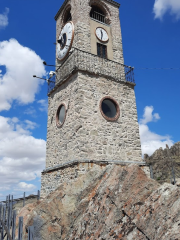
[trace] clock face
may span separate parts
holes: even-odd
[[[69,22],[67,23],[66,23],[61,32],[59,38],[57,42],[57,56],[58,60],[62,61],[68,54],[70,49],[71,49],[72,44],[74,36],[74,26],[73,22]]]
[[[96,30],[95,34],[96,32],[96,36],[98,39],[99,40],[103,42],[107,42],[109,39],[108,34],[106,30],[100,27],[97,27]]]

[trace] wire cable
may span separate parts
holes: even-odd
[[[180,66],[179,68],[147,68],[149,67],[144,68],[140,68],[136,67],[138,68],[134,67],[134,69],[139,70],[180,70]]]

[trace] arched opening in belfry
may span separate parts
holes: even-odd
[[[92,7],[90,13],[90,17],[100,22],[105,23],[106,23],[106,14],[103,10],[103,9],[98,6],[94,5],[90,6]]]
[[[65,13],[64,15],[64,19],[63,20],[64,24],[70,21],[72,21],[71,10],[71,8],[68,8]]]

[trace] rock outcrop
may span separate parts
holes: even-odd
[[[147,163],[152,166],[154,178],[156,180],[161,184],[165,182],[172,183],[177,182],[177,185],[180,180],[180,142],[176,142],[170,149],[167,144],[165,149],[160,148],[154,152],[151,156],[149,156],[146,154],[144,155],[144,159],[146,162]]]
[[[167,183],[161,185],[154,180],[148,178],[142,169],[136,165],[124,166],[119,166],[112,165],[102,168],[102,171],[92,171],[73,182],[62,184],[57,190],[50,194],[44,199],[35,204],[25,206],[18,215],[25,216],[25,229],[30,225],[34,224],[35,228],[35,236],[34,240],[53,240],[60,239],[73,240],[77,239],[90,240],[109,240],[107,239],[141,240],[147,239],[154,240],[180,240],[180,188]]]

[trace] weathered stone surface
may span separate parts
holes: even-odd
[[[46,198],[42,200],[34,209],[26,225],[30,225],[34,223],[35,227],[35,240],[52,239],[52,240],[61,239],[71,240],[78,239],[96,239],[101,240],[114,239],[135,240],[139,239],[164,240],[176,240],[180,239],[180,189],[176,186],[168,184],[160,185],[154,180],[148,178],[141,168],[136,165],[124,166],[125,167],[112,165],[102,168],[102,171],[93,170],[84,175],[73,182],[64,183],[55,191]],[[24,210],[19,214],[22,215]]]

